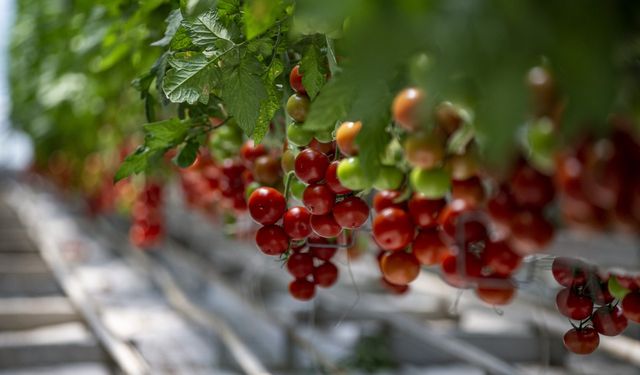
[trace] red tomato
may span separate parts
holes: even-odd
[[[382,249],[395,251],[404,249],[410,244],[413,239],[415,229],[408,214],[403,210],[396,208],[386,208],[375,216],[373,223],[373,236],[377,243]]]
[[[293,207],[286,211],[283,217],[283,226],[286,233],[289,237],[295,240],[299,240],[307,238],[312,232],[310,221],[311,216],[308,210],[303,207]]]
[[[277,222],[284,214],[286,207],[286,201],[284,196],[276,189],[268,187],[261,187],[257,189],[250,195],[248,204],[251,217],[257,222],[264,225],[273,224]]]
[[[285,252],[289,246],[289,238],[282,227],[275,225],[268,225],[260,228],[256,234],[256,241],[257,245],[262,252],[268,255],[279,255]]]
[[[595,351],[599,344],[599,336],[595,329],[590,327],[585,327],[581,329],[573,328],[566,332],[563,338],[564,346],[570,351],[576,354],[586,355]]]
[[[420,264],[416,258],[411,254],[404,252],[394,252],[385,254],[381,259],[380,264],[384,278],[391,283],[398,285],[407,285],[418,277],[420,269]]]

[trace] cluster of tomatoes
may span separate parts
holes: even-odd
[[[158,243],[162,238],[164,231],[162,208],[163,199],[162,194],[162,186],[156,183],[147,182],[143,189],[138,195],[133,205],[131,212],[133,222],[130,228],[129,235],[131,243],[140,248],[148,248]]]
[[[556,258],[552,265],[552,273],[555,279],[563,288],[557,293],[556,302],[557,308],[562,314],[578,324],[571,323],[573,327],[564,336],[564,344],[567,349],[576,354],[590,354],[599,346],[599,335],[612,336],[620,335],[626,328],[629,320],[640,322],[640,278],[618,275],[605,275],[599,274],[594,266],[580,260],[567,258]]]

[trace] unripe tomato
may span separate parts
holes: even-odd
[[[477,157],[473,152],[468,152],[462,155],[454,155],[449,158],[447,162],[447,166],[451,173],[452,179],[457,180],[465,180],[473,177],[477,175],[478,169],[478,162]]]
[[[403,172],[399,169],[395,167],[383,165],[380,170],[374,182],[373,187],[379,190],[394,190],[400,188],[405,177]]]
[[[290,192],[292,196],[296,199],[300,201],[302,201],[303,197],[304,189],[305,191],[307,185],[302,182],[298,179],[297,178],[293,178],[290,182]]]
[[[308,145],[312,141],[313,137],[313,132],[308,131],[304,129],[302,124],[291,123],[287,128],[287,138],[288,142],[296,146],[302,147]]]
[[[439,199],[445,197],[449,191],[451,186],[451,182],[450,177],[444,169],[430,169],[430,170],[418,168],[414,168],[410,175],[410,181],[415,191],[430,199]]]
[[[410,165],[417,167],[428,169],[439,166],[443,163],[446,151],[445,146],[446,140],[440,132],[435,131],[429,132],[421,131],[408,136],[404,144],[405,156]]]
[[[298,65],[294,66],[290,73],[290,74],[289,80],[291,88],[298,93],[302,94],[306,94],[306,91],[303,85],[302,80],[302,75],[300,71],[300,67],[301,66]]]
[[[395,122],[408,131],[414,131],[420,127],[423,119],[424,118],[423,113],[426,96],[423,90],[416,88],[407,88],[396,95],[392,104],[392,113]]]
[[[404,249],[410,244],[414,237],[414,227],[408,214],[403,210],[391,207],[383,210],[375,216],[373,223],[373,235],[376,242],[382,249],[386,250],[395,251]]]
[[[330,129],[329,130],[321,131],[316,131],[314,134],[315,139],[322,143],[330,143],[334,141],[333,131],[334,130]],[[335,146],[333,148],[335,151]]]
[[[281,170],[280,161],[275,157],[271,155],[264,155],[255,159],[253,171],[253,176],[255,180],[263,184],[268,185],[274,185],[280,181],[281,176],[280,174]]]
[[[352,158],[345,159],[340,162],[337,168],[337,173],[338,179],[341,185],[351,190],[363,190],[369,187],[358,157],[350,157]]]
[[[362,127],[362,123],[359,121],[355,122],[343,122],[338,128],[336,132],[336,139],[337,145],[340,150],[344,155],[349,156],[353,156],[357,155],[358,151],[358,147],[355,142],[356,137],[360,131]]]
[[[401,285],[406,285],[413,281],[418,277],[420,270],[420,264],[416,258],[411,254],[399,251],[385,254],[380,260],[380,265],[384,278],[392,284]]]
[[[295,93],[289,97],[287,102],[286,107],[287,112],[291,118],[293,118],[296,122],[301,123],[305,121],[309,111],[310,105],[310,100],[306,95]]]
[[[285,150],[282,155],[281,160],[281,167],[283,172],[286,173],[290,172],[290,171],[294,170],[295,162],[295,156],[292,150]]]
[[[449,135],[455,132],[463,123],[463,119],[460,113],[460,109],[455,106],[449,102],[442,102],[436,107],[435,112],[435,120],[437,125]]]

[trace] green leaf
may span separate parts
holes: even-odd
[[[188,33],[187,29],[181,25],[177,30],[174,35],[170,43],[170,50],[176,51],[186,49],[193,45],[191,38]]]
[[[181,13],[179,9],[175,9],[170,13],[165,22],[167,23],[167,27],[163,38],[155,42],[151,43],[152,46],[161,46],[163,47],[169,45],[177,31],[183,18]]]
[[[120,166],[114,177],[114,182],[117,182],[133,174],[137,174],[143,172],[147,167],[149,154],[148,149],[143,148],[139,148],[134,153],[126,157],[122,164]]]
[[[177,53],[169,57],[168,62],[171,68],[165,75],[162,87],[165,94],[170,101],[176,103],[186,102],[189,104],[194,104],[199,101],[206,105],[208,101],[214,78],[213,70],[211,66],[211,61],[207,60],[204,54],[197,52],[185,52],[183,53]]]
[[[175,162],[178,166],[182,168],[186,168],[192,165],[196,159],[199,147],[199,143],[193,140],[189,140],[191,141],[186,142],[180,151],[175,160]]]
[[[325,82],[326,66],[326,61],[325,57],[315,43],[311,43],[307,48],[302,57],[300,68],[302,76],[302,82],[311,99],[314,99]]]
[[[244,2],[243,13],[243,20],[245,27],[245,32],[247,40],[250,40],[261,34],[273,26],[284,9],[284,5],[282,0],[248,0]]]
[[[345,120],[348,110],[351,108],[354,98],[355,89],[351,81],[344,76],[339,76],[334,78],[325,85],[313,102],[308,116],[305,122],[305,130],[321,131],[332,130],[338,121]]]
[[[176,118],[172,118],[172,119],[146,124],[142,127],[145,134],[145,146],[151,150],[167,149],[176,145],[182,142],[186,136],[190,124],[190,120],[180,120]]]
[[[218,15],[213,9],[197,16],[192,19],[186,20],[183,24],[192,40],[195,45],[206,47],[212,45],[218,41],[222,40],[229,44],[234,44],[230,39],[230,35],[224,26],[219,20]]]

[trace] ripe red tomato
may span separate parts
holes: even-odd
[[[320,182],[324,178],[327,170],[330,163],[328,157],[324,154],[311,148],[307,148],[298,154],[295,161],[295,174],[300,180],[308,184]]]
[[[564,257],[558,257],[553,260],[551,271],[554,278],[559,284],[565,287],[577,287],[586,285],[587,281],[587,277],[591,272],[590,267],[582,261],[577,259]]]
[[[307,238],[312,232],[310,221],[311,216],[309,212],[306,208],[297,206],[299,207],[292,207],[284,213],[283,220],[283,226],[286,233],[291,239],[300,240]]]
[[[585,289],[585,293],[593,300],[595,304],[600,305],[604,305],[612,303],[616,299],[611,293],[608,286],[608,277],[604,278],[605,279],[600,278],[596,280],[589,282]]]
[[[429,199],[417,193],[415,193],[408,202],[409,213],[415,225],[423,229],[432,228],[436,227],[438,224],[438,217],[441,211],[446,206],[446,200],[442,199]]]
[[[420,270],[420,264],[416,258],[411,254],[404,252],[398,251],[384,254],[380,261],[381,270],[385,279],[393,284],[400,285],[407,285],[418,277]]]
[[[384,276],[382,276],[380,280],[383,287],[390,292],[396,295],[401,295],[405,294],[410,290],[410,286],[406,284],[404,285],[397,285],[392,283],[387,280],[386,280]]]
[[[351,196],[335,204],[334,207],[333,214],[336,221],[341,227],[349,229],[356,229],[362,226],[367,220],[369,216],[369,207],[365,201],[358,197]]]
[[[433,229],[421,230],[413,241],[412,244],[412,252],[421,264],[429,266],[441,263],[450,252],[445,243],[441,240],[440,235],[437,230]]]
[[[298,65],[294,66],[290,73],[289,82],[292,89],[297,92],[302,94],[306,94],[306,91],[303,85],[302,80],[302,75],[300,71],[300,67],[301,66]]]
[[[308,253],[294,252],[296,253],[291,254],[287,260],[286,266],[290,274],[297,278],[304,278],[309,275],[313,272],[314,268],[313,256]]]
[[[317,245],[328,244],[332,243],[325,238],[312,236],[308,240],[310,246],[309,247],[312,255],[316,258],[322,260],[327,261],[333,258],[337,251],[337,247],[331,247],[327,246],[325,247]]]
[[[373,235],[376,242],[382,249],[394,251],[401,250],[407,247],[413,239],[415,230],[410,218],[408,214],[403,210],[396,208],[386,208],[375,216],[373,223]]]
[[[330,213],[335,201],[335,194],[326,184],[311,184],[305,188],[302,201],[311,214],[316,215],[324,215]]]
[[[525,210],[518,213],[513,219],[511,227],[511,235],[509,242],[513,249],[522,255],[528,255],[542,251],[552,241],[554,233],[554,229],[552,225],[548,220],[544,218],[540,212],[528,211]]]
[[[566,332],[563,338],[564,346],[570,351],[576,354],[586,355],[595,351],[599,345],[599,336],[596,330],[590,327],[585,327],[581,329],[573,328]]]
[[[310,105],[310,100],[305,94],[295,93],[289,97],[286,105],[286,109],[289,116],[299,123],[303,123],[305,121],[309,111]]]
[[[403,192],[396,190],[382,190],[377,192],[374,196],[373,201],[373,207],[375,212],[378,213],[384,209],[387,208],[393,207],[401,209],[406,209],[406,202],[402,201],[400,202],[396,202],[401,196]]]
[[[267,154],[267,151],[264,145],[260,144],[255,144],[254,140],[247,140],[242,146],[240,150],[240,154],[241,158],[247,162],[251,163],[259,157]]]
[[[253,176],[257,182],[268,185],[274,185],[280,181],[281,177],[281,168],[280,161],[275,157],[271,155],[264,155],[256,158],[254,162],[253,169]]]
[[[556,300],[556,304],[559,312],[573,320],[582,320],[587,318],[592,314],[593,308],[593,302],[589,297],[579,294],[575,291],[569,288],[564,288],[557,293]]]
[[[616,306],[617,307],[602,306],[595,311],[592,320],[595,330],[600,334],[608,336],[616,336],[622,333],[626,328],[628,324],[628,320],[624,315],[622,309]]]
[[[276,189],[269,187],[260,187],[253,192],[249,198],[248,204],[251,217],[257,222],[264,225],[273,224],[277,222],[284,214],[286,207],[286,201],[284,196]]]
[[[257,231],[255,240],[257,245],[262,252],[268,255],[279,255],[285,252],[289,247],[289,238],[282,227],[275,225],[267,225],[262,227]]]
[[[330,155],[334,153],[336,148],[336,142],[334,141],[324,142],[320,142],[317,138],[313,138],[309,144],[308,147],[325,154]]]
[[[553,200],[555,192],[551,178],[539,172],[532,167],[526,164],[522,164],[517,170],[511,180],[511,184],[512,192],[516,202],[522,207],[536,209],[540,209]]]
[[[482,219],[482,215],[480,211],[474,209],[468,202],[461,200],[453,200],[439,214],[438,221],[442,228],[443,240],[448,243],[454,244],[462,248],[465,248],[470,245],[488,240],[488,232]]]
[[[392,110],[394,121],[406,130],[411,131],[415,130],[421,126],[421,122],[423,118],[422,113],[424,103],[426,96],[423,90],[416,88],[407,88],[397,94],[392,104]]]
[[[358,147],[355,141],[356,137],[360,131],[362,127],[362,123],[358,121],[356,122],[343,122],[338,128],[336,132],[336,142],[338,147],[342,153],[347,156],[354,156],[358,154]]]
[[[453,180],[452,185],[452,199],[461,199],[466,201],[472,205],[478,206],[484,203],[486,197],[484,187],[481,180],[476,176],[463,180]]]
[[[334,217],[332,213],[330,213],[323,215],[312,215],[310,222],[312,229],[314,233],[321,237],[327,238],[331,238],[336,237],[342,232],[342,228],[337,222]]]
[[[337,176],[337,169],[340,162],[338,161],[332,161],[329,165],[326,171],[325,176],[326,183],[332,191],[338,194],[346,194],[352,191],[351,190],[343,186],[340,182]]]
[[[522,258],[519,254],[515,253],[507,243],[503,241],[499,241],[497,242],[487,242],[483,254],[483,261],[486,267],[487,267],[495,274],[503,276],[507,276],[513,273],[520,265],[522,261]]]
[[[315,268],[313,272],[313,276],[315,284],[325,288],[334,285],[338,278],[338,270],[336,266],[331,262],[328,261]]]
[[[623,298],[622,303],[622,308],[624,316],[633,321],[640,323],[640,292],[635,291],[630,293],[629,293]]]
[[[497,194],[490,199],[487,204],[487,209],[493,221],[501,232],[508,235],[511,229],[510,227],[512,219],[517,214],[517,205],[508,187],[503,186],[498,190]]]
[[[490,285],[488,282],[480,283],[476,289],[476,294],[478,298],[487,303],[493,305],[505,305],[512,301],[516,293],[516,287],[512,280],[508,279],[504,279],[504,280],[493,278]]]
[[[315,284],[304,279],[297,279],[292,281],[289,285],[289,291],[291,295],[295,298],[299,300],[305,301],[309,300],[313,298],[315,294]]]

